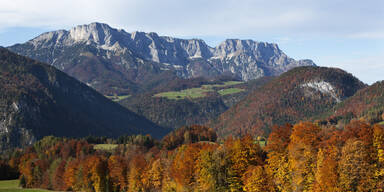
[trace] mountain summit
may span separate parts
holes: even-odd
[[[121,29],[114,29],[106,24],[98,23],[92,23],[88,25],[76,26],[68,31],[62,30],[45,33],[23,44],[17,44],[7,48],[15,52],[50,64],[106,94],[112,92],[109,87],[114,87],[117,91],[133,92],[139,89],[137,85],[148,79],[149,76],[170,72],[181,78],[187,78],[204,76],[209,77],[225,74],[232,74],[243,80],[250,80],[265,76],[276,76],[292,68],[299,66],[316,65],[310,60],[301,60],[297,61],[289,57],[280,50],[277,44],[266,43],[249,40],[229,39],[214,47],[209,46],[201,39],[182,39],[164,36],[153,33],[135,32],[129,33]]]

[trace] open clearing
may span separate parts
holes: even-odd
[[[97,150],[101,150],[110,151],[115,149],[118,145],[116,144],[96,144],[95,146],[94,144],[94,149]]]
[[[24,189],[18,186],[19,184],[19,180],[3,180],[1,181],[0,182],[0,192],[46,192],[50,190],[38,189]]]
[[[204,97],[205,95],[204,93],[210,92],[213,90],[209,89],[204,89],[200,87],[201,88],[195,88],[187,89],[179,91],[174,91],[159,93],[153,96],[156,97],[165,97],[169,99],[178,99],[191,98],[195,98]]]
[[[202,86],[198,88],[194,88],[177,91],[164,92],[160,93],[154,95],[154,97],[165,97],[169,99],[173,99],[175,100],[189,98],[193,99],[196,98],[205,97],[207,92],[216,92],[220,94],[221,95],[225,95],[232,94],[244,91],[244,89],[235,88],[221,89],[217,91],[215,88],[223,88],[227,87],[244,83],[245,82],[237,81],[228,81],[221,84],[214,84],[202,85]]]
[[[222,87],[226,87],[234,85],[236,85],[244,83],[245,82],[239,81],[228,81],[226,82],[222,83],[224,84],[214,84],[202,85],[202,88],[211,89],[215,87],[219,88]]]

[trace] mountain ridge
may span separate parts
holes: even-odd
[[[144,76],[155,76],[171,70],[179,78],[206,77],[217,76],[230,73],[246,81],[264,76],[276,76],[294,67],[300,66],[315,65],[312,60],[301,60],[297,61],[287,56],[276,44],[249,40],[227,39],[215,47],[210,47],[202,39],[184,39],[165,36],[160,36],[156,33],[135,32],[129,33],[121,29],[115,29],[106,24],[98,23],[92,23],[87,25],[80,25],[70,29],[47,32],[23,44],[18,44],[8,47],[12,51],[50,64],[89,85],[105,94],[114,90],[102,91],[112,85],[120,89],[124,89],[123,84],[132,84],[131,89],[124,92],[133,92],[137,89],[133,85],[143,83],[143,79],[148,79]],[[108,72],[112,78],[107,84],[103,75]],[[100,74],[93,76],[90,74]]]
[[[125,134],[151,134],[155,137],[159,138],[169,131],[164,129],[143,117],[132,112],[118,104],[111,101],[93,89],[49,65],[15,54],[4,48],[0,48],[0,87],[2,91],[0,95],[0,148],[21,146],[30,144],[34,141],[48,135],[75,137],[94,135],[115,137]]]

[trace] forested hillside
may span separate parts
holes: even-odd
[[[323,114],[322,118],[323,117],[328,117],[326,121],[332,124],[341,124],[348,123],[351,119],[358,118],[356,119],[363,118],[367,120],[372,123],[376,123],[384,121],[384,81],[379,81],[370,86],[360,90],[354,95],[338,105],[334,109],[327,113]]]
[[[49,135],[73,137],[78,137],[90,135],[94,135],[114,137],[124,134],[151,134],[155,137],[160,138],[169,131],[157,125],[143,117],[136,114],[116,103],[111,101],[91,88],[60,71],[46,64],[17,55],[3,48],[0,48],[0,86],[1,90],[0,99],[0,149],[4,150],[11,147],[30,145],[35,141],[45,136]]]
[[[339,103],[356,93],[360,89],[367,86],[350,74],[340,69],[321,67],[298,67],[287,72],[267,83],[261,88],[249,93],[247,97],[225,112],[216,119],[207,124],[213,127],[217,130],[219,136],[252,134],[253,135],[269,135],[272,125],[283,125],[286,123],[295,123],[318,115],[327,112]]]

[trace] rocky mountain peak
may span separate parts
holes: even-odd
[[[165,36],[161,36],[154,32],[148,33],[136,31],[137,32],[128,33],[120,29],[115,29],[106,24],[100,23],[93,23],[86,25],[80,25],[73,28],[68,31],[62,30],[45,33],[26,43],[8,47],[11,50],[20,54],[45,62],[49,63],[64,71],[75,71],[69,68],[77,66],[73,58],[74,57],[83,57],[86,55],[93,55],[103,59],[108,63],[104,66],[113,65],[119,65],[126,69],[136,69],[141,64],[136,61],[143,61],[154,62],[162,70],[170,70],[175,71],[178,76],[184,78],[203,76],[209,77],[231,73],[246,81],[264,76],[276,76],[294,67],[310,65],[315,65],[311,60],[301,60],[297,61],[289,57],[282,52],[276,44],[256,41],[252,40],[228,39],[215,47],[210,47],[202,39],[183,39]],[[78,58],[76,62],[82,62],[82,59]],[[76,69],[76,71],[83,71],[83,69]]]
[[[34,47],[46,47],[58,45],[62,44],[68,39],[66,38],[68,35],[68,31],[62,30],[57,30],[59,31],[48,32],[44,33],[33,39],[28,42],[34,45]]]
[[[225,56],[233,57],[234,55],[238,55],[242,53],[248,55],[252,55],[256,57],[260,57],[266,55],[264,54],[270,55],[275,54],[280,55],[282,52],[279,48],[277,44],[272,43],[260,42],[248,39],[249,40],[231,39],[227,39],[215,47],[215,56],[220,57],[227,57]]]
[[[101,23],[92,23],[88,25],[80,25],[70,29],[69,33],[69,37],[76,42],[80,42],[82,41],[86,42],[89,41],[94,42],[99,45],[113,45],[114,41],[113,41],[115,33],[122,33],[117,30],[110,27],[109,25]]]

